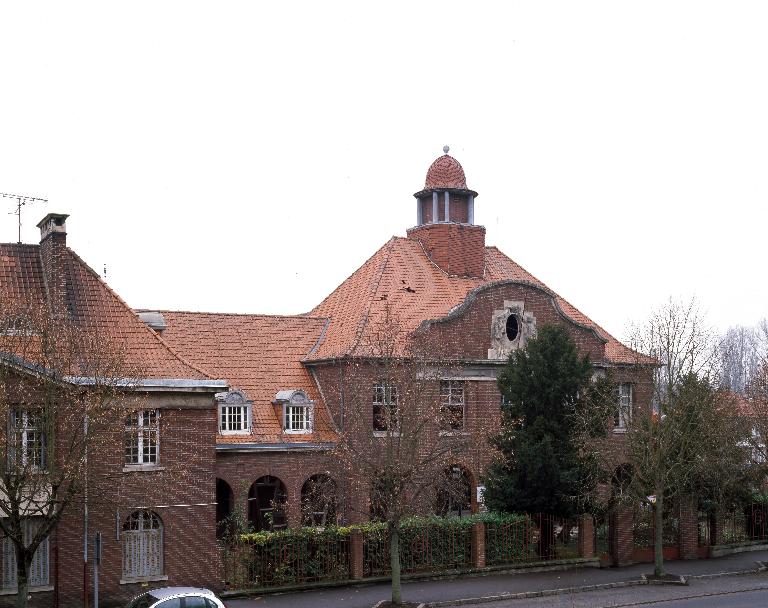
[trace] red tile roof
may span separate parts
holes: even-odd
[[[466,179],[464,171],[460,163],[454,158],[448,154],[444,154],[436,159],[429,168],[426,177],[424,189],[439,189],[443,188],[456,189],[467,189]]]
[[[327,324],[327,319],[302,316],[286,316],[160,311],[167,325],[162,337],[187,358],[219,377],[226,379],[232,387],[242,389],[253,402],[253,435],[231,435],[219,436],[218,443],[257,442],[265,443],[280,442],[332,441],[335,436],[328,412],[308,371],[300,362],[317,343]],[[315,401],[315,432],[310,435],[283,434],[272,403],[278,390],[302,389]]]
[[[531,283],[550,291],[563,312],[575,322],[592,328],[606,340],[605,359],[611,363],[629,363],[646,362],[644,358],[622,344],[607,332],[521,267],[494,247],[485,247],[485,270],[483,278],[469,278],[448,275],[430,261],[419,241],[394,236],[354,273],[311,312],[312,316],[326,317],[330,319],[328,330],[319,347],[306,358],[310,361],[362,354],[361,347],[377,319],[381,319],[386,307],[397,316],[405,331],[415,330],[422,321],[444,317],[455,307],[462,303],[473,289],[494,282],[512,280]]]
[[[127,367],[148,379],[172,379],[205,380],[212,379],[204,371],[183,359],[150,329],[138,319],[130,307],[111,290],[106,283],[71,250],[66,248],[63,263],[67,311],[73,321],[83,327],[98,333],[110,342],[120,345],[124,349]],[[39,245],[13,244],[0,244],[0,297],[24,301],[46,302],[46,286]]]

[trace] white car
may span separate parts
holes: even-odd
[[[201,588],[183,587],[166,587],[147,592],[135,598],[128,604],[127,608],[226,608],[223,602],[210,590]]]

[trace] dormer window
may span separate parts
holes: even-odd
[[[252,401],[248,400],[244,392],[237,390],[234,390],[222,393],[217,393],[215,397],[218,404],[219,426],[219,432],[222,434],[248,434],[251,432],[252,406]]]
[[[314,403],[303,390],[285,390],[278,392],[275,398],[275,405],[281,407],[282,411],[282,423],[284,432],[290,434],[308,434],[313,431],[314,413]]]

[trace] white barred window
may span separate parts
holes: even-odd
[[[616,391],[617,406],[614,415],[614,427],[618,429],[626,429],[632,417],[633,397],[633,388],[631,383],[622,383],[617,386]]]
[[[442,422],[445,431],[463,431],[465,424],[465,386],[464,381],[458,380],[444,380],[440,382],[440,390]]]
[[[154,409],[136,411],[127,416],[125,430],[125,465],[154,465],[158,463],[159,441],[159,411]]]
[[[248,434],[251,430],[251,415],[252,401],[248,400],[244,392],[240,390],[235,389],[224,393],[217,393],[215,397],[218,403],[219,419],[219,431],[223,434]]]
[[[241,405],[222,405],[220,409],[220,431],[243,431],[247,430],[248,426],[247,422],[248,418],[247,406]]]
[[[294,434],[308,434],[313,432],[314,428],[314,403],[304,391],[297,389],[279,391],[276,395],[274,404],[282,406],[282,415],[283,429],[285,433]]]
[[[286,431],[306,431],[310,430],[310,423],[309,408],[304,405],[286,405]]]
[[[44,470],[46,466],[46,445],[42,413],[38,410],[32,409],[11,410],[10,416],[11,444],[9,448],[9,462],[18,469],[29,467],[33,469]]]
[[[397,430],[399,423],[398,416],[399,412],[398,407],[398,392],[397,387],[385,382],[382,382],[374,385],[373,390],[373,400],[372,404],[373,422],[373,430],[380,432]]]

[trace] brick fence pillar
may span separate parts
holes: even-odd
[[[583,558],[591,558],[595,556],[594,535],[594,521],[592,515],[581,515],[578,520],[578,546],[579,556]]]
[[[477,522],[472,526],[471,541],[471,554],[472,564],[474,568],[479,569],[485,568],[486,564],[485,545],[485,526],[483,522]]]
[[[609,523],[610,530],[609,531],[612,561],[614,566],[623,566],[633,563],[632,555],[634,547],[633,526],[633,511],[631,507],[624,505],[616,505],[611,513]]]
[[[698,558],[698,508],[697,501],[691,497],[685,496],[681,498],[679,508],[679,536],[678,540],[679,546],[680,558],[685,560]]]
[[[361,580],[364,576],[363,534],[360,530],[355,530],[350,533],[349,540],[349,577],[354,580]]]

